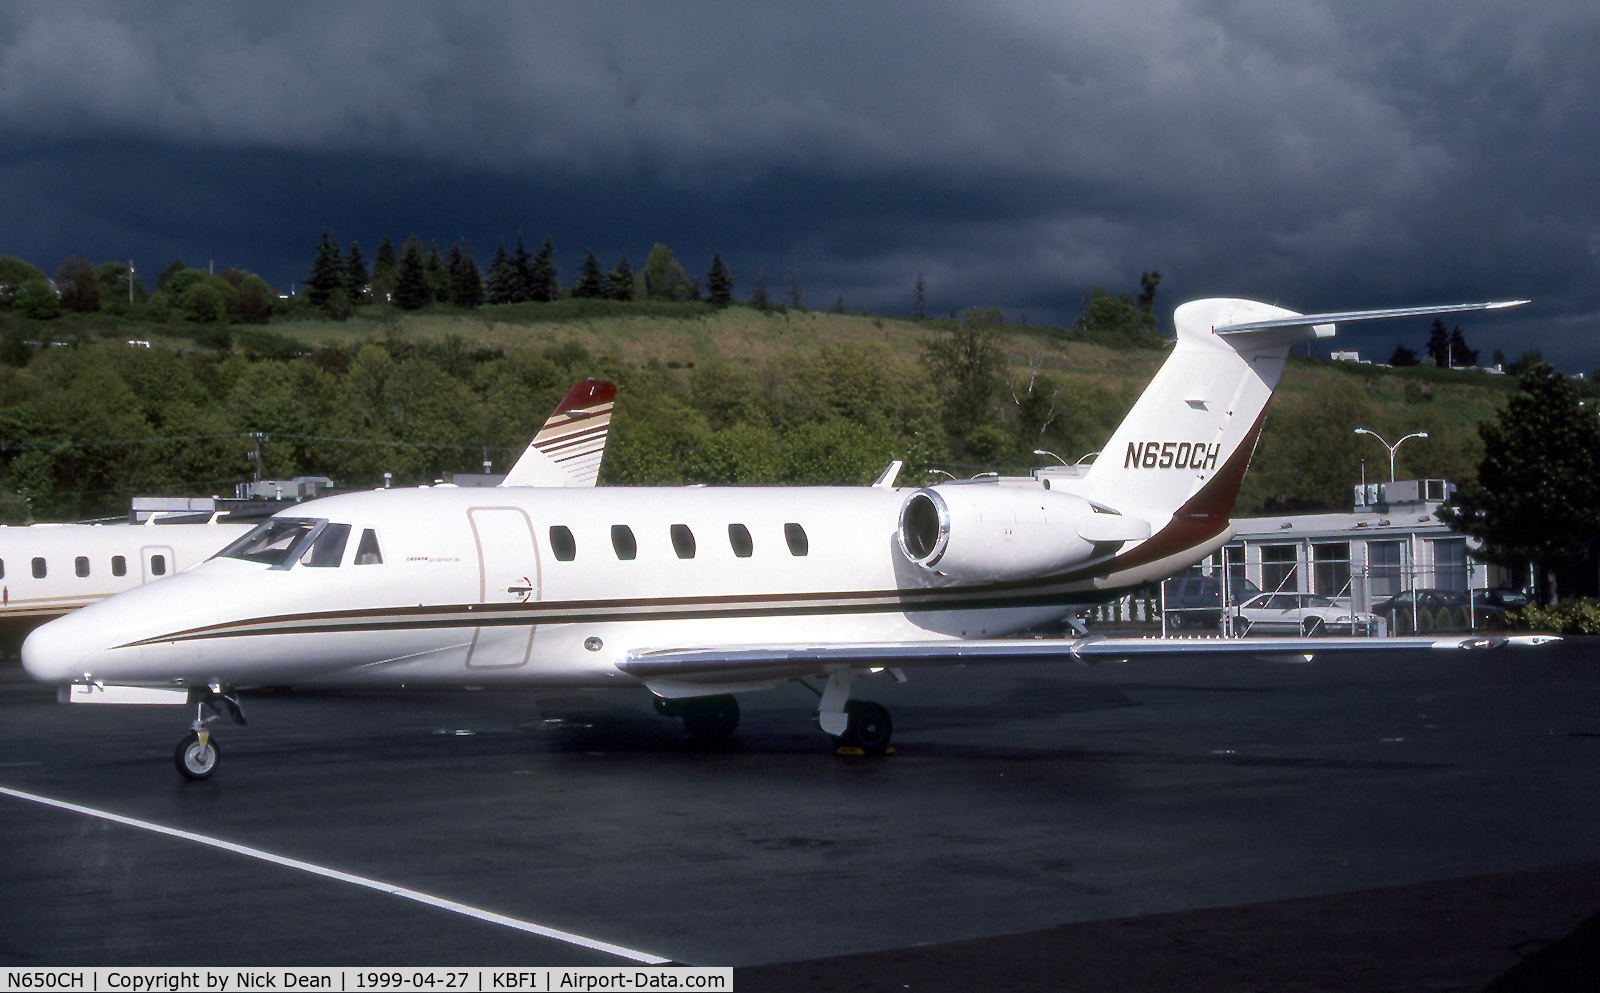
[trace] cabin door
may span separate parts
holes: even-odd
[[[524,510],[512,507],[469,508],[468,514],[474,536],[479,566],[479,602],[488,605],[511,605],[537,602],[540,598],[540,564],[531,522]],[[486,624],[475,629],[466,662],[468,668],[508,668],[526,665],[530,657],[536,627],[513,609],[501,609],[486,613],[500,623]]]

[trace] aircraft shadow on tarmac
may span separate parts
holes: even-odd
[[[581,753],[657,755],[780,756],[833,755],[833,741],[817,732],[802,695],[775,705],[746,707],[738,731],[727,742],[707,743],[688,736],[680,722],[654,713],[633,694],[435,694],[422,698],[383,691],[292,690],[264,695],[293,708],[353,707],[385,713],[383,721],[346,734],[278,727],[272,743],[250,741],[249,734],[229,735],[240,760],[253,751],[270,748],[278,760],[315,763],[342,762],[379,753],[389,760],[454,761]],[[1271,692],[1264,688],[1085,684],[1050,678],[1023,677],[1003,696],[967,707],[906,701],[894,704],[897,755],[927,759],[1038,761],[1375,770],[1438,768],[1436,763],[1353,760],[1322,757],[1084,747],[1090,734],[1042,744],[1037,733],[1024,743],[1001,734],[975,740],[972,730],[1143,706],[1124,689],[1240,693]],[[265,716],[258,726],[274,727]]]

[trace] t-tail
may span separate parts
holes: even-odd
[[[1229,517],[1264,424],[1267,405],[1294,343],[1333,335],[1334,323],[1502,308],[1523,301],[1305,315],[1254,301],[1218,298],[1184,303],[1174,313],[1176,340],[1173,351],[1092,465],[1082,474],[1040,472],[1044,493],[1020,487],[943,484],[918,490],[906,498],[899,517],[899,542],[908,560],[923,568],[961,581],[1032,582],[1042,577],[1106,589],[1125,588],[1175,573],[1212,553],[1233,535]]]
[[[1173,313],[1176,338],[1172,353],[1074,490],[1092,502],[1149,522],[1158,531],[1177,528],[1188,540],[1171,544],[1193,547],[1195,538],[1221,544],[1231,535],[1228,520],[1265,421],[1267,406],[1294,343],[1333,336],[1337,323],[1505,308],[1527,301],[1512,301],[1304,315],[1263,303],[1240,299],[1213,298],[1184,303]]]
[[[596,483],[607,440],[616,389],[613,383],[591,379],[576,384],[562,400],[500,485],[507,486],[593,487]]]

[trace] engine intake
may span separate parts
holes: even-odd
[[[977,581],[1001,581],[1049,575],[1113,554],[1126,542],[1150,537],[1149,523],[1094,504],[1078,496],[1040,489],[993,485],[962,485],[919,489],[905,499],[899,516],[898,539],[903,554],[917,566],[954,578]]]

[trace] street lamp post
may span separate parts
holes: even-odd
[[[1390,483],[1394,483],[1395,475],[1395,453],[1403,442],[1412,438],[1428,438],[1427,432],[1419,432],[1407,435],[1401,438],[1395,444],[1390,445],[1376,432],[1363,428],[1355,428],[1354,433],[1360,435],[1371,435],[1389,450]]]

